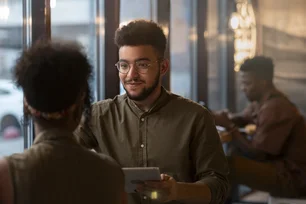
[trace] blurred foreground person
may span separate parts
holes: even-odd
[[[125,202],[124,179],[121,169],[110,157],[92,152],[78,145],[73,134],[81,119],[82,113],[85,112],[85,123],[91,114],[90,107],[91,102],[89,80],[92,72],[92,68],[86,56],[78,45],[70,42],[58,42],[40,41],[29,49],[23,52],[18,60],[14,71],[16,83],[24,91],[24,106],[25,122],[33,118],[36,136],[32,147],[19,154],[15,154],[0,160],[0,203],[9,204],[55,204],[70,204],[96,203],[117,204]]]

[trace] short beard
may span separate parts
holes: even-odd
[[[152,94],[152,93],[157,87],[159,83],[160,73],[160,71],[159,71],[154,81],[154,84],[150,87],[146,88],[145,87],[142,91],[138,96],[134,96],[130,95],[128,91],[127,91],[124,86],[124,88],[128,97],[132,100],[137,101],[142,101],[146,99],[146,98]]]

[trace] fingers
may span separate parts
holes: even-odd
[[[144,195],[149,197],[152,199],[157,200],[162,202],[167,201],[169,200],[173,183],[175,180],[170,176],[166,174],[161,174],[161,181],[145,181],[144,184],[138,184],[137,187],[137,192]]]
[[[144,187],[146,187],[142,184],[138,184],[136,187],[136,191],[139,192],[143,192],[144,191]]]
[[[154,200],[155,200],[162,201],[160,202],[166,201],[170,194],[170,189],[168,188],[156,188],[152,186],[141,184],[139,185],[137,185],[137,187],[136,192],[141,194],[142,195],[146,196]]]
[[[222,143],[228,142],[232,141],[232,134],[228,134],[227,132],[222,132],[218,135],[220,135],[220,139]]]
[[[145,184],[138,184],[136,188],[137,192],[142,192],[147,190],[148,191],[155,191],[161,189],[161,190],[170,188],[171,184],[170,186],[169,184],[165,182],[161,182],[147,181],[149,182],[145,182]]]
[[[170,180],[171,177],[169,175],[165,174],[161,174],[161,179],[162,181],[166,181]]]
[[[154,200],[162,201],[166,201],[170,194],[170,193],[169,189],[156,189],[148,187],[145,187],[143,192],[140,193],[148,197],[149,197]]]
[[[149,181],[147,182],[145,182],[145,186],[148,186],[154,188],[158,188],[156,189],[161,188],[168,188],[170,186],[169,183],[163,181],[159,182]]]

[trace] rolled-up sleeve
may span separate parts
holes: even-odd
[[[193,162],[195,166],[197,183],[202,183],[207,184],[211,191],[211,203],[223,203],[228,195],[229,183],[227,178],[229,171],[228,165],[221,142],[212,117],[208,111],[205,111],[199,119],[195,129],[196,129],[193,139],[191,143],[191,155]]]

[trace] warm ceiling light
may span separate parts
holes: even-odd
[[[237,13],[233,13],[230,19],[230,25],[233,30],[239,29],[238,28],[240,24],[240,21],[239,14]]]

